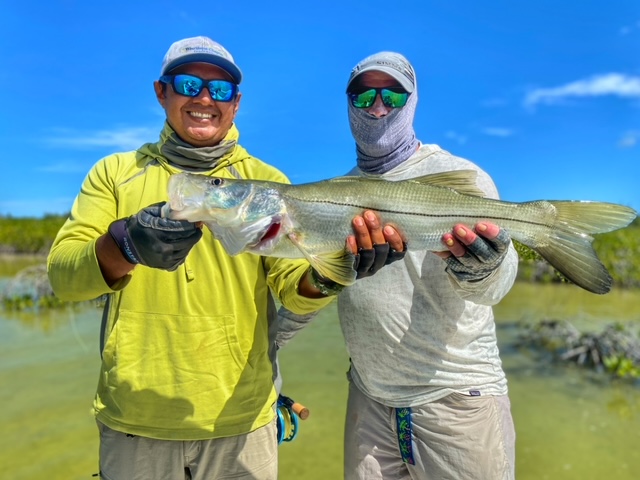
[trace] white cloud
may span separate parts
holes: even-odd
[[[622,138],[618,141],[618,146],[622,148],[630,148],[635,147],[640,139],[640,131],[628,131],[623,134]]]
[[[583,97],[616,96],[626,98],[640,98],[640,77],[635,77],[617,73],[610,73],[608,74],[598,75],[585,79],[580,80],[556,87],[536,89],[528,93],[524,101],[525,106],[532,107],[539,103],[546,104],[554,104],[559,103],[569,97]]]
[[[138,148],[144,143],[158,140],[158,130],[144,127],[137,127],[135,128],[124,128],[112,130],[103,130],[91,132],[84,132],[61,130],[59,135],[47,137],[44,141],[51,146],[83,149],[100,148],[107,147],[119,150],[132,150]]]
[[[483,133],[490,136],[503,137],[508,137],[512,135],[513,135],[513,131],[511,129],[496,127],[487,127],[483,129],[482,130],[482,134]]]
[[[87,173],[87,166],[80,163],[81,162],[67,161],[63,161],[53,164],[45,165],[36,167],[35,171],[39,172],[50,173],[60,173],[64,174],[75,173]]]
[[[636,30],[640,29],[640,21],[636,21],[635,24],[631,25],[625,25],[620,28],[619,33],[623,36],[631,34],[634,30]]]
[[[199,22],[192,16],[187,12],[185,11],[178,11],[178,16],[184,21],[191,24],[193,26],[199,26]]]
[[[445,133],[445,137],[450,139],[460,144],[465,144],[467,140],[467,137],[454,131],[448,131]]]

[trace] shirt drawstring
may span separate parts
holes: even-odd
[[[415,465],[412,448],[412,437],[411,414],[411,410],[410,406],[405,408],[395,408],[398,441],[399,449],[404,463]]]

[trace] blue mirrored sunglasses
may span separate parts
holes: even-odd
[[[373,105],[378,94],[379,94],[384,105],[390,108],[400,108],[406,105],[408,99],[409,93],[400,88],[371,88],[359,93],[348,92],[348,95],[352,105],[357,108],[369,108]]]
[[[197,97],[206,86],[213,101],[230,102],[236,97],[238,90],[238,85],[226,80],[217,79],[211,80],[205,80],[196,76],[185,74],[178,74],[176,75],[165,75],[160,77],[159,81],[171,85],[175,93],[183,96],[192,97]]]

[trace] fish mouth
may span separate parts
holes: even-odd
[[[258,245],[263,244],[267,242],[272,239],[277,237],[279,232],[282,225],[280,222],[273,222],[268,228],[262,238],[258,241]]]
[[[201,209],[200,205],[204,202],[204,193],[202,188],[199,183],[186,176],[178,175],[170,175],[168,186],[169,198],[167,204],[170,208],[165,208],[166,212],[170,212],[170,218],[190,221],[195,218]]]
[[[279,240],[282,230],[282,223],[279,221],[275,221],[270,223],[258,240],[250,244],[250,251],[253,251],[255,253],[259,253],[265,251],[270,251],[273,247]]]

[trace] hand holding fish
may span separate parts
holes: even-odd
[[[404,258],[406,251],[406,245],[396,228],[390,225],[383,226],[380,217],[376,212],[368,210],[352,219],[353,234],[348,236],[346,240],[345,250],[352,253],[354,258],[353,268],[356,272],[356,279],[368,277],[373,275],[384,266]],[[328,296],[338,294],[345,286],[323,277],[312,267],[307,276],[300,282],[299,289],[301,294],[313,298],[322,295]]]
[[[141,210],[137,214],[112,222],[109,228],[109,233],[120,250],[125,260],[131,264],[141,264],[149,267],[162,269],[170,271],[176,270],[184,261],[189,252],[202,236],[202,231],[193,223],[181,220],[174,220],[162,217],[161,211],[165,201],[149,206]]]
[[[352,222],[354,234],[347,237],[347,248],[355,255],[354,268],[357,273],[357,279],[373,276],[383,266],[404,258],[406,251],[406,245],[397,230],[391,225],[382,226],[380,219],[376,212],[367,211],[361,216],[356,216]]]
[[[447,264],[447,271],[461,281],[479,281],[490,275],[503,261],[511,241],[509,234],[498,226],[489,222],[480,222],[472,229],[463,224],[456,224],[451,231],[442,235],[442,242],[447,246],[448,251],[435,253],[444,259]]]

